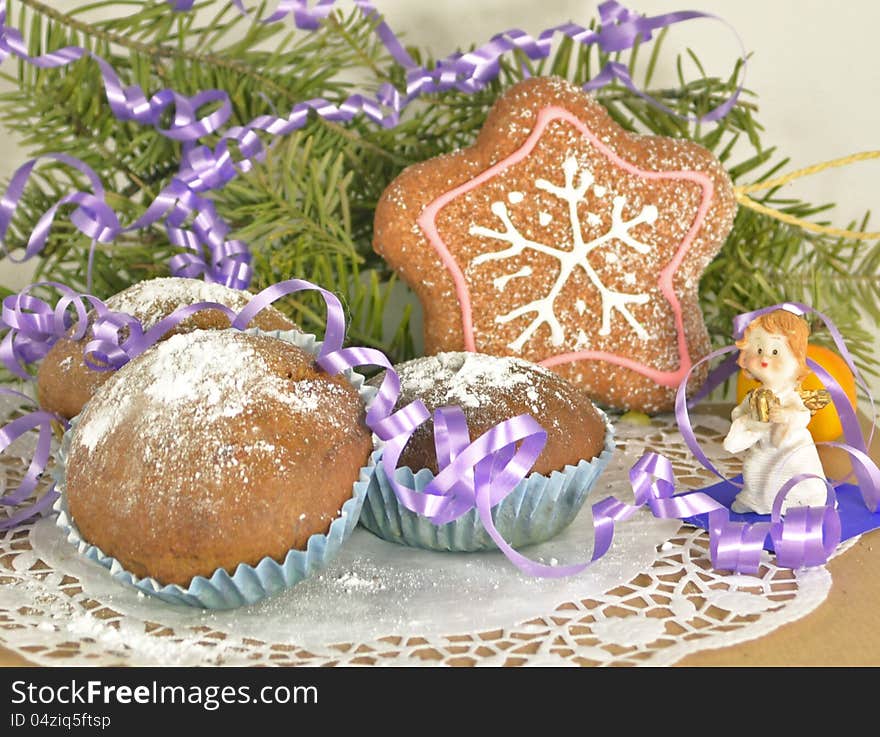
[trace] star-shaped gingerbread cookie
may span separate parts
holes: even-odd
[[[709,341],[698,302],[698,280],[731,229],[737,205],[729,178],[715,156],[695,143],[660,137],[637,136],[621,129],[589,94],[559,78],[532,78],[514,86],[495,103],[474,146],[409,167],[385,190],[376,210],[374,247],[417,293],[423,307],[425,352],[465,350],[520,357],[549,367],[588,390],[596,401],[609,407],[654,412],[671,410],[676,388],[695,362],[709,351]]]

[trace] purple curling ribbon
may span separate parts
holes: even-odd
[[[25,369],[26,365],[36,362],[45,356],[58,339],[65,337],[78,340],[85,336],[88,325],[88,314],[89,308],[99,315],[110,313],[103,302],[93,296],[80,294],[63,284],[55,282],[42,282],[30,285],[16,295],[10,295],[3,299],[0,317],[0,329],[8,329],[0,345],[0,360],[11,373],[25,380],[32,378]],[[51,287],[61,292],[62,296],[54,307],[28,292],[37,287]]]
[[[640,37],[642,41],[651,40],[653,32],[687,20],[708,19],[723,23],[733,34],[740,48],[740,57],[743,63],[743,71],[738,85],[733,94],[722,103],[702,116],[683,116],[644,92],[633,82],[628,66],[610,60],[592,80],[584,85],[584,89],[595,90],[617,81],[629,90],[653,106],[671,115],[693,122],[713,122],[722,119],[732,110],[744,88],[746,63],[746,51],[742,40],[733,26],[718,16],[697,11],[681,11],[650,17],[642,16],[627,9],[612,0],[599,6],[601,27],[596,40],[605,52],[617,52],[632,48]]]
[[[86,176],[92,187],[93,193],[77,192],[66,195],[42,215],[30,236],[22,259],[14,259],[6,248],[6,236],[14,214],[27,182],[40,158],[32,159],[17,169],[10,181],[7,191],[0,202],[0,240],[3,244],[4,257],[16,262],[28,260],[39,253],[45,245],[52,222],[59,208],[70,203],[77,206],[69,218],[79,230],[89,237],[102,242],[110,242],[119,230],[119,224],[114,212],[104,201],[105,192],[99,177],[90,167],[80,160],[65,154],[50,154],[41,158],[56,160],[74,168]]]
[[[115,370],[148,349],[190,316],[204,310],[218,310],[228,317],[233,328],[244,330],[255,315],[283,296],[306,289],[320,290],[328,306],[328,321],[322,354],[340,351],[344,339],[345,323],[344,307],[334,295],[306,281],[293,279],[271,286],[256,295],[238,312],[220,303],[205,301],[180,307],[145,331],[141,323],[133,316],[109,310],[104,302],[92,295],[80,294],[65,285],[54,282],[43,282],[30,285],[19,293],[3,298],[0,328],[8,330],[0,344],[0,357],[7,369],[24,379],[31,379],[24,366],[42,359],[60,338],[79,340],[90,335],[84,347],[84,362],[94,370]],[[36,287],[51,287],[61,292],[62,296],[54,306],[30,293]]]
[[[600,27],[597,32],[573,23],[562,24],[545,30],[536,38],[517,28],[496,34],[489,42],[474,50],[464,53],[454,53],[438,61],[432,69],[418,65],[406,51],[396,35],[369,0],[353,0],[354,5],[376,24],[375,32],[396,62],[407,70],[407,89],[400,106],[394,108],[398,115],[406,104],[423,94],[442,92],[453,88],[467,92],[477,92],[499,75],[501,56],[516,49],[534,61],[547,58],[550,54],[554,35],[561,34],[582,45],[597,44],[605,53],[615,53],[633,48],[637,42],[651,40],[655,31],[689,20],[708,19],[721,22],[732,31],[740,47],[743,73],[739,86],[727,100],[703,116],[682,116],[639,89],[630,76],[628,67],[618,62],[608,62],[594,79],[584,85],[584,89],[595,90],[617,81],[654,106],[672,115],[694,121],[718,121],[730,112],[743,90],[746,60],[744,44],[732,26],[718,16],[697,11],[682,11],[647,17],[630,10],[614,0],[609,0],[598,6]],[[281,0],[275,11],[260,21],[264,23],[278,22],[291,14],[296,28],[316,30],[336,4],[336,0],[320,0],[310,9],[307,0]],[[242,0],[232,0],[243,14],[248,14]],[[168,0],[176,10],[189,9],[179,7],[180,3]]]
[[[65,196],[42,215],[30,236],[22,258],[13,260],[24,261],[38,254],[45,246],[53,220],[61,206],[71,204],[77,206],[69,218],[79,231],[96,241],[110,243],[122,233],[137,231],[164,220],[170,242],[184,251],[170,258],[169,267],[173,276],[204,277],[206,281],[217,282],[234,288],[245,289],[249,284],[252,276],[250,251],[242,241],[226,239],[230,229],[218,214],[213,203],[198,194],[185,182],[177,176],[167,185],[143,214],[133,223],[123,228],[115,213],[104,201],[105,193],[99,177],[84,161],[62,154],[54,154],[30,160],[15,172],[6,193],[0,201],[0,239],[4,244],[4,256],[11,258],[5,246],[7,232],[24,191],[25,186],[39,160],[43,158],[56,160],[73,167],[86,176],[94,192],[76,192]],[[87,279],[91,280],[91,260]]]
[[[93,58],[99,66],[110,107],[116,117],[121,120],[128,120],[153,127],[162,134],[177,140],[193,141],[217,130],[231,117],[232,107],[228,96],[223,90],[210,90],[191,96],[184,96],[170,89],[164,89],[148,98],[138,85],[124,86],[114,69],[106,60],[82,47],[70,46],[36,57],[30,56],[25,42],[20,32],[6,24],[6,6],[0,10],[0,63],[11,54],[40,69],[54,68],[70,64],[86,56]],[[160,121],[164,112],[173,105],[176,110],[170,129],[161,128]],[[201,118],[196,117],[198,109],[211,102],[220,102],[219,109]]]
[[[52,413],[41,410],[36,410],[14,420],[0,428],[0,453],[5,452],[14,441],[34,429],[38,430],[36,449],[21,483],[10,492],[0,497],[0,505],[17,508],[8,516],[0,519],[0,530],[11,529],[50,509],[58,495],[54,488],[54,483],[31,504],[27,504],[28,499],[33,495],[49,462],[52,436],[52,422],[60,422],[66,429],[67,423],[63,418]],[[0,394],[14,397],[28,404],[35,405],[34,401],[25,395],[7,388],[0,388]]]
[[[319,291],[327,306],[327,325],[319,359],[325,369],[333,373],[359,365],[374,363],[390,369],[387,357],[378,350],[365,348],[342,348],[345,335],[345,310],[339,299],[332,293],[306,280],[291,279],[268,287],[257,294],[238,312],[221,303],[206,301],[180,307],[145,331],[141,323],[134,317],[125,313],[111,311],[99,298],[78,293],[63,284],[52,282],[43,282],[31,285],[18,294],[6,297],[2,302],[2,323],[0,327],[9,330],[4,338],[12,348],[3,357],[20,363],[6,362],[8,368],[24,378],[30,378],[20,365],[34,362],[43,357],[57,340],[64,337],[80,341],[91,329],[91,335],[83,350],[87,364],[91,355],[98,363],[94,368],[100,370],[117,369],[158,342],[168,333],[192,315],[204,310],[216,310],[224,313],[229,319],[232,328],[244,331],[257,314],[282,297],[304,290]],[[399,392],[399,382],[392,400],[373,404],[373,416],[382,436],[390,437],[401,429],[391,426],[383,433],[381,420],[389,414]],[[31,289],[46,286],[56,288],[63,294],[54,307],[29,293]],[[76,316],[69,315],[72,307]]]
[[[827,479],[808,474],[798,474],[783,485],[776,497],[771,513],[770,534],[773,541],[777,564],[781,567],[796,568],[821,565],[825,563],[841,540],[841,527],[840,518],[836,508],[836,498],[833,486]],[[783,520],[781,516],[782,505],[786,494],[800,482],[810,478],[818,478],[826,485],[828,492],[825,506],[818,507],[795,507],[788,510]]]
[[[205,302],[181,307],[145,332],[140,322],[131,315],[109,310],[104,302],[91,295],[78,293],[63,284],[55,282],[41,282],[27,287],[18,294],[8,296],[3,300],[0,328],[7,330],[0,345],[0,359],[9,371],[26,380],[31,378],[25,367],[43,358],[60,338],[66,338],[76,341],[83,339],[91,328],[91,336],[84,348],[84,363],[93,370],[102,371],[117,369],[158,341],[186,318],[204,309],[223,311],[232,321],[239,315],[225,305],[212,302]],[[62,296],[54,306],[28,292],[36,287],[51,287],[61,292]]]
[[[313,8],[309,8],[308,0],[278,0],[276,9],[267,17],[260,21],[266,24],[277,22],[284,19],[288,15],[292,15],[297,28],[305,30],[315,30],[319,28],[321,22],[328,16],[337,0],[317,0]],[[243,15],[250,15],[245,7],[243,0],[231,0]],[[175,0],[169,0],[173,4]],[[361,4],[355,0],[356,4]]]
[[[246,288],[251,279],[249,250],[242,241],[226,240],[229,228],[217,213],[213,203],[197,195],[197,191],[220,188],[234,175],[230,170],[234,165],[225,148],[218,149],[219,154],[206,156],[205,147],[196,145],[197,140],[219,130],[231,117],[232,107],[228,94],[222,90],[207,90],[188,97],[169,89],[161,90],[150,98],[136,85],[124,87],[112,66],[103,59],[80,47],[71,46],[37,57],[30,56],[20,32],[6,25],[6,9],[0,7],[0,62],[11,54],[39,68],[52,68],[67,65],[88,55],[98,63],[111,110],[117,118],[152,126],[162,135],[184,143],[181,173],[159,195],[144,215],[127,228],[121,227],[116,214],[105,202],[103,186],[95,172],[79,159],[63,154],[51,154],[45,157],[60,161],[77,169],[86,176],[92,187],[93,193],[77,192],[63,197],[42,216],[29,239],[22,260],[27,260],[42,251],[57,209],[70,203],[77,206],[70,218],[77,229],[97,242],[111,242],[121,233],[145,228],[164,217],[170,241],[187,252],[171,258],[170,269],[174,275],[197,276],[238,288]],[[8,228],[28,180],[39,159],[34,159],[19,168],[13,176],[8,190],[0,203],[0,238],[5,244]],[[161,127],[162,114],[174,105],[173,121],[168,128]],[[243,141],[242,151],[255,157],[261,153],[252,142]],[[218,104],[217,110],[199,118],[199,109],[214,103]],[[191,230],[183,227],[190,216],[194,222]]]

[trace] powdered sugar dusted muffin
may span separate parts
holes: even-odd
[[[420,399],[430,412],[445,406],[459,406],[465,415],[471,441],[503,421],[525,413],[532,416],[547,432],[547,444],[525,479],[493,509],[493,520],[501,535],[515,547],[550,540],[574,519],[611,455],[614,445],[612,427],[594,406],[585,391],[545,368],[516,358],[491,356],[475,353],[453,352],[420,358],[395,366],[402,385],[398,407]],[[433,550],[474,551],[496,548],[475,509],[444,525],[436,525],[400,504],[381,464],[377,462],[360,523],[383,539]],[[398,464],[397,480],[407,488],[423,491],[438,471],[432,418],[415,430],[404,449]]]
[[[248,304],[253,295],[248,292],[195,279],[168,276],[140,282],[107,299],[106,304],[111,311],[127,313],[138,319],[146,331],[180,307],[203,302],[218,302],[237,312]],[[37,390],[40,403],[43,408],[69,418],[78,414],[97,388],[108,378],[111,372],[91,370],[84,362],[83,351],[91,336],[79,341],[62,338],[52,348],[41,363],[37,376]],[[169,335],[200,329],[217,329],[228,328],[230,323],[226,315],[217,310],[203,310],[189,317],[179,324]],[[250,325],[267,331],[294,329],[295,324],[273,307],[268,307],[255,316]]]
[[[605,425],[586,392],[550,371],[520,359],[463,352],[451,352],[412,360],[394,367],[401,379],[401,393],[398,406],[420,398],[431,413],[439,407],[457,405],[463,409],[472,441],[498,423],[521,414],[531,414],[547,432],[547,444],[532,470],[544,474],[598,455],[604,446]],[[433,421],[429,420],[417,429],[402,453],[400,463],[413,469],[428,468],[434,473],[438,471],[434,446]]]
[[[353,486],[372,449],[371,435],[364,423],[364,405],[356,389],[343,377],[330,377],[318,367],[312,354],[275,338],[232,331],[197,331],[164,340],[111,375],[79,417],[71,435],[66,468],[65,492],[69,513],[83,539],[117,560],[133,575],[186,586],[194,576],[210,577],[218,568],[233,573],[240,562],[254,566],[267,556],[281,562],[290,549],[303,549],[312,534],[325,534],[353,493]]]

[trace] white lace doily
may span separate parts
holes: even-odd
[[[706,534],[673,521],[655,519],[646,510],[618,526],[611,552],[581,575],[559,580],[536,580],[521,575],[498,553],[452,555],[415,550],[379,540],[359,528],[333,565],[312,579],[255,607],[228,612],[207,612],[170,606],[117,584],[104,569],[79,557],[49,518],[0,534],[0,644],[37,664],[120,665],[571,665],[672,664],[689,653],[757,638],[812,611],[826,598],[832,581],[825,567],[796,572],[776,567],[768,555],[758,576],[723,574],[710,569]],[[593,502],[612,492],[625,502],[633,500],[626,474],[631,464],[647,449],[661,451],[673,461],[680,484],[688,489],[710,481],[689,453],[670,418],[657,418],[648,426],[618,422],[618,452],[590,498]],[[573,525],[554,541],[524,551],[545,562],[578,562],[589,557],[592,532],[588,504]],[[728,423],[708,415],[694,417],[698,435],[709,456],[721,460],[720,442]],[[0,479],[11,488],[22,474],[23,464],[9,458],[0,468]]]

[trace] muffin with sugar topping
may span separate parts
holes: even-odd
[[[210,578],[219,568],[232,576],[240,565],[259,566],[267,557],[281,564],[290,550],[306,550],[313,535],[326,535],[348,500],[372,449],[371,435],[364,422],[364,401],[347,377],[326,375],[308,351],[274,337],[237,332],[196,330],[162,341],[117,371],[99,388],[70,431],[65,466],[64,492],[69,516],[83,540],[113,558],[136,577],[185,586],[196,577]]]
[[[440,407],[457,406],[463,410],[471,442],[502,421],[524,414],[532,416],[547,433],[547,443],[526,479],[492,511],[496,526],[508,542],[517,546],[540,542],[556,535],[573,520],[614,448],[612,428],[584,390],[543,367],[520,359],[464,352],[450,352],[419,358],[394,367],[400,378],[401,390],[396,409],[420,399],[431,414]],[[496,548],[474,510],[445,525],[435,525],[400,505],[379,462],[374,470],[378,484],[371,485],[360,523],[384,539],[430,549],[468,551]],[[416,428],[403,450],[398,465],[398,480],[408,487],[423,490],[438,471],[432,418]]]

